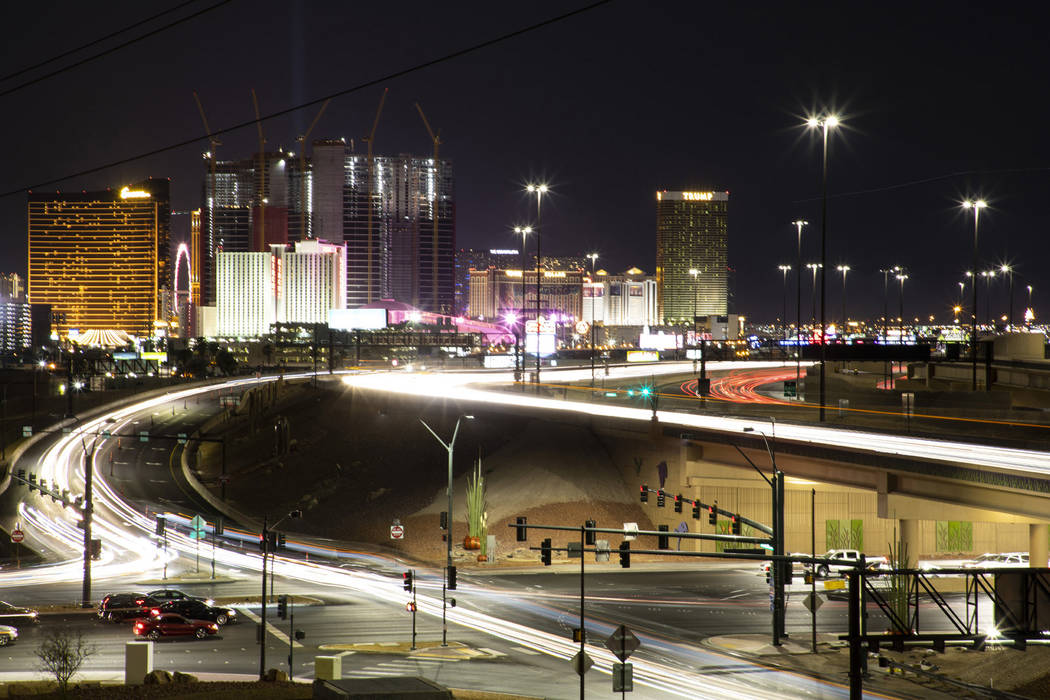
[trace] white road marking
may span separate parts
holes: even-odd
[[[290,640],[289,636],[271,623],[267,621],[266,627],[268,631],[284,643],[288,644]],[[240,613],[257,624],[261,622],[261,617],[246,608],[238,607]],[[301,648],[304,646],[297,641],[291,641],[292,648]]]

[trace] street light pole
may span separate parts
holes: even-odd
[[[756,432],[761,435],[770,458],[773,471],[773,479],[767,478],[756,466],[755,469],[771,487],[773,538],[774,555],[784,555],[784,505],[785,501],[784,484],[784,474],[777,466],[775,459],[775,418],[771,417],[773,436],[773,448],[764,432],[749,426],[744,428],[743,432]],[[774,590],[773,628],[772,645],[781,646],[781,637],[787,637],[785,630],[784,563],[778,560],[770,564]],[[786,566],[792,566],[789,562]]]
[[[293,510],[268,527],[266,514],[264,516],[261,535],[262,561],[260,627],[259,637],[260,653],[260,665],[259,672],[260,680],[265,680],[266,672],[266,636],[267,630],[266,626],[267,596],[266,590],[267,560],[269,548],[269,533],[276,530],[277,526],[287,518],[297,519],[302,517],[302,510]],[[272,595],[272,571],[273,565],[271,562],[271,597]]]
[[[1000,266],[1000,271],[1004,274],[1009,276],[1008,301],[1008,332],[1012,332],[1013,328],[1013,271],[1012,267],[1006,264]]]
[[[530,226],[521,227],[514,227],[514,232],[520,234],[522,238],[521,259],[521,277],[522,275],[520,316],[521,328],[519,337],[517,325],[515,324],[516,338],[520,338],[520,357],[516,359],[516,367],[520,371],[519,380],[522,384],[522,390],[526,389],[524,383],[526,348],[526,341],[527,335],[525,331],[526,321],[526,284],[525,280],[526,260],[526,236],[533,231]]]
[[[800,366],[801,344],[801,272],[802,268],[801,245],[802,228],[809,223],[803,220],[797,220],[792,223],[797,229],[797,258],[796,265],[797,293],[795,339],[796,365],[796,400],[801,399],[800,386]]]
[[[542,196],[548,192],[548,186],[544,184],[527,184],[527,192],[536,194],[537,217],[536,236],[536,315],[537,331],[536,336],[537,340],[536,355],[536,374],[534,378],[537,394],[540,390],[540,372],[541,366],[540,343],[541,330],[540,323],[540,303],[542,279],[542,268],[540,242],[542,226],[541,211],[541,204]]]
[[[977,391],[977,347],[978,343],[977,328],[977,278],[976,280],[978,261],[978,231],[980,210],[988,206],[984,200],[965,200],[962,205],[964,208],[972,210],[974,215],[973,254],[973,281],[972,298],[971,347],[972,371],[972,391]]]
[[[909,276],[903,273],[896,276],[900,283],[900,290],[899,301],[900,307],[899,326],[900,344],[904,345],[904,335],[903,331],[904,321],[903,317],[904,305],[904,282]]]
[[[821,320],[820,339],[821,346],[820,359],[821,370],[820,378],[819,421],[825,422],[826,384],[826,341],[825,337],[826,327],[826,275],[822,272],[827,263],[827,248],[826,244],[828,163],[828,137],[829,129],[835,128],[839,123],[838,117],[834,115],[826,115],[819,118],[810,118],[807,123],[811,127],[820,127],[822,131],[823,150],[822,155],[822,215],[821,238]]]
[[[783,307],[781,320],[782,326],[782,331],[785,341],[787,338],[787,325],[786,310],[787,306],[786,287],[786,278],[787,274],[791,269],[791,265],[779,265],[778,268],[783,274],[783,286],[782,293]]]
[[[693,277],[694,297],[693,322],[692,324],[694,333],[694,352],[700,346],[700,374],[697,381],[697,395],[702,398],[707,395],[706,384],[706,342],[702,339],[698,344],[697,339],[698,289],[698,280],[700,272],[697,268],[691,268],[688,273]]]
[[[448,579],[452,564],[451,558],[453,523],[453,463],[454,447],[462,419],[465,418],[471,420],[475,416],[463,414],[457,419],[451,440],[446,444],[424,420],[419,420],[432,436],[446,449],[448,457],[447,462],[447,472],[448,478],[447,493],[448,507],[446,539],[447,547],[446,567],[443,575],[442,592],[442,646],[447,646],[447,591]]]
[[[837,270],[842,273],[842,328],[844,333],[848,322],[846,300],[846,280],[847,274],[851,269],[849,265],[837,265]]]
[[[596,323],[594,287],[592,285],[591,290],[592,294],[590,298],[591,318],[590,326],[591,336],[590,349],[591,371],[591,387],[593,388],[595,384],[595,321]],[[596,261],[599,256],[596,252],[586,255],[591,261],[591,285],[595,284],[596,276],[595,269]]]

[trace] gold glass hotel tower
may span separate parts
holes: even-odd
[[[656,274],[659,314],[666,324],[692,323],[694,314],[701,316],[727,314],[727,231],[728,191],[657,191]],[[694,278],[689,270],[697,270],[699,274]]]
[[[170,214],[169,181],[152,179],[116,190],[75,193],[29,193],[28,199],[28,294],[30,303],[51,305],[54,330],[64,339],[72,329],[84,333],[90,331],[120,331],[140,337],[153,335],[155,321],[162,317],[161,291],[170,287],[169,236]]]

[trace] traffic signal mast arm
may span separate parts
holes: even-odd
[[[626,530],[618,528],[584,527],[585,532],[617,534],[625,536],[632,536],[677,537],[688,539],[729,541],[757,544],[771,544],[771,539],[764,537],[757,537],[711,534],[640,530]],[[568,531],[579,533],[582,529],[578,526],[537,525],[524,523],[509,523],[507,527],[516,528]],[[825,559],[820,559],[821,562],[838,562],[837,560]],[[551,551],[566,551],[568,550],[551,547]],[[584,551],[596,551],[592,548]],[[532,549],[538,550],[541,548],[533,547]],[[638,549],[631,552],[637,553]],[[759,557],[767,559],[770,557]]]
[[[708,504],[696,499],[683,499],[687,502],[693,505],[699,505],[701,509],[713,509],[716,513],[731,519],[735,517],[742,523],[750,526],[756,530],[772,536],[772,528],[757,521],[752,520],[713,505]],[[643,485],[640,489],[642,493],[646,493],[659,494],[660,490],[649,488]],[[605,532],[622,532],[622,530],[598,530]],[[673,536],[679,536],[679,533],[672,533]],[[569,529],[578,530],[578,528],[566,528]]]

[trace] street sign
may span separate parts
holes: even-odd
[[[635,651],[639,648],[640,642],[636,636],[624,625],[621,624],[606,640],[605,645],[614,655],[622,661],[624,661]]]
[[[141,431],[139,432],[139,436],[140,442],[144,443],[149,442],[149,435],[148,431]]]
[[[404,530],[403,526],[399,525],[391,525],[390,528],[390,538],[396,540],[400,540],[404,538]]]
[[[582,558],[583,543],[578,541],[576,541],[567,543],[567,558]]]
[[[22,428],[22,437],[31,437],[33,433],[33,429],[31,425],[23,425]]]
[[[572,662],[573,667],[577,674],[581,676],[585,674],[593,664],[593,660],[583,651],[579,652],[573,657]]]
[[[632,541],[634,540],[639,529],[637,522],[623,522],[624,538],[625,541]],[[628,534],[630,533],[636,533],[634,534]]]
[[[784,386],[783,395],[786,397],[797,397],[797,385],[795,380],[787,380],[783,382]]]
[[[834,580],[827,580],[823,582],[824,590],[841,590],[845,589],[845,581],[841,579]]]
[[[612,667],[613,692],[633,692],[633,665],[629,663],[614,663]]]
[[[11,539],[12,543],[21,543],[24,538],[24,533],[19,529],[14,529],[11,534]]]
[[[810,592],[806,596],[803,601],[804,606],[812,613],[815,613],[823,604],[823,600],[821,597]]]
[[[598,539],[595,544],[595,562],[608,562],[610,559],[610,548],[608,540]]]
[[[177,439],[178,443],[184,445],[188,443],[188,437],[186,433],[177,433]]]

